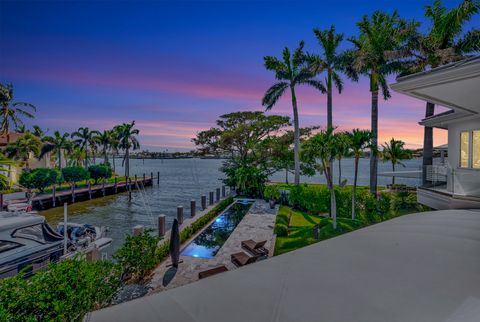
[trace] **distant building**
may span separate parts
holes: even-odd
[[[45,156],[39,159],[32,155],[30,155],[29,161],[29,165],[31,169],[40,168],[55,168],[55,163],[51,161],[51,154],[47,153]],[[7,135],[0,136],[0,151],[4,151],[8,145],[8,143],[14,142],[24,134],[22,133],[18,133],[12,132]],[[20,166],[11,168],[9,172],[4,172],[5,175],[10,178],[12,184],[17,183],[22,172],[22,167]],[[65,160],[62,154],[62,166],[64,166]]]
[[[444,164],[429,166],[422,170],[426,172],[428,184],[418,188],[417,193],[418,201],[435,209],[462,208],[480,208],[480,57],[475,57],[424,72],[398,78],[396,83],[391,86],[396,91],[426,101],[450,108],[450,110],[422,120],[421,125],[448,130],[448,145],[443,147],[449,152]]]

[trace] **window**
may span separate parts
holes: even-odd
[[[479,169],[480,169],[480,130],[475,130],[474,132],[473,130],[472,141],[472,168]]]
[[[461,132],[460,137],[460,167],[464,168],[468,168],[469,166],[469,157],[470,151],[469,153],[470,143],[470,132]]]

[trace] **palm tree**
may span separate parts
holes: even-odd
[[[327,130],[323,130],[306,140],[302,144],[302,159],[312,166],[317,171],[324,173],[327,182],[327,186],[330,192],[331,202],[330,210],[334,228],[335,230],[337,225],[336,216],[336,200],[334,188],[334,184],[332,179],[330,166],[337,153],[337,150],[339,146],[338,135],[333,133],[334,129],[329,127]],[[319,165],[316,163],[320,161]]]
[[[352,64],[352,69],[354,72],[368,76],[370,81],[371,103],[371,120],[372,142],[370,161],[370,192],[376,194],[377,190],[377,181],[378,161],[376,152],[378,145],[378,96],[379,90],[382,90],[383,97],[386,101],[390,96],[386,76],[403,71],[404,65],[400,62],[388,60],[385,53],[389,51],[394,51],[404,44],[410,34],[415,32],[418,25],[416,22],[409,22],[400,18],[396,11],[391,15],[376,10],[371,17],[364,16],[361,21],[356,24],[361,34],[357,38],[353,37],[349,39],[353,44],[355,48],[351,55],[353,59]]]
[[[67,165],[70,166],[82,166],[82,164],[84,164],[86,158],[85,155],[86,155],[85,150],[84,150],[77,146],[73,146],[68,152],[67,157]]]
[[[480,11],[480,2],[472,0],[465,0],[456,7],[449,9],[443,6],[440,0],[435,0],[433,4],[425,6],[425,15],[430,21],[431,25],[429,30],[425,35],[417,34],[413,34],[409,49],[394,52],[390,53],[392,58],[403,59],[406,57],[413,58],[409,63],[409,68],[405,74],[415,73],[423,71],[466,58],[470,54],[480,51],[480,30],[476,29],[463,34],[463,27],[469,21]],[[423,164],[424,168],[433,164],[433,127],[424,126],[424,133]],[[425,118],[433,116],[435,112],[435,107],[434,103],[426,102]],[[427,185],[426,175],[426,171],[423,171],[422,183]]]
[[[36,136],[38,136],[42,141],[48,131],[48,128],[47,131],[44,131],[41,127],[37,125],[33,125],[32,128],[33,129],[32,133]]]
[[[139,149],[140,145],[138,140],[136,136],[139,134],[139,130],[134,128],[135,124],[135,120],[130,123],[124,123],[119,125],[114,128],[117,133],[119,142],[119,147],[125,151],[125,155],[122,163],[125,167],[125,177],[129,177],[130,172],[129,165],[129,153],[131,149],[135,150]]]
[[[352,219],[355,220],[356,208],[356,191],[358,175],[358,167],[360,158],[363,154],[364,150],[371,146],[372,133],[370,131],[355,129],[351,132],[346,133],[350,138],[349,140],[351,153],[354,157],[354,179],[352,191]]]
[[[74,140],[75,142],[81,150],[85,151],[85,156],[84,161],[85,169],[88,169],[88,151],[89,145],[95,145],[95,136],[101,134],[97,131],[95,130],[89,131],[91,130],[87,127],[81,127],[76,131],[71,134],[71,138],[77,138]]]
[[[16,133],[20,133],[23,134],[27,132],[26,126],[24,124],[20,124],[22,125],[17,126],[15,130]]]
[[[96,137],[98,144],[100,144],[102,148],[102,152],[104,159],[104,164],[108,164],[108,150],[110,147],[113,139],[112,132],[108,130],[104,130],[101,134]]]
[[[62,152],[71,150],[71,143],[69,139],[70,135],[69,133],[60,134],[60,131],[55,131],[53,136],[48,136],[44,137],[43,141],[44,143],[38,158],[40,159],[48,153],[53,152],[57,154],[57,165],[60,170],[62,169]]]
[[[339,185],[342,185],[342,171],[341,162],[344,157],[349,157],[350,155],[349,147],[350,145],[350,141],[349,143],[350,138],[347,134],[347,132],[336,133],[338,139],[337,144],[339,146],[337,146],[335,158],[336,158],[338,162],[339,174]]]
[[[392,138],[389,142],[385,142],[382,146],[383,150],[381,156],[383,161],[390,161],[392,164],[392,169],[393,173],[392,180],[392,184],[395,184],[395,168],[397,164],[405,166],[400,160],[412,159],[412,151],[408,150],[409,149],[404,149],[405,142]]]
[[[343,89],[343,81],[338,73],[343,69],[341,54],[337,54],[338,47],[343,39],[343,34],[336,34],[334,24],[329,28],[331,29],[323,30],[316,28],[313,31],[323,50],[323,54],[319,57],[318,57],[321,69],[326,71],[327,73],[325,80],[327,96],[327,127],[333,127],[333,100],[332,96],[333,92],[333,86],[335,86],[340,94]]]
[[[39,138],[27,131],[25,134],[18,138],[15,142],[9,143],[6,149],[7,157],[23,161],[25,169],[29,169],[29,160],[32,155],[36,157],[39,155],[42,144]]]
[[[262,100],[262,104],[268,111],[275,105],[288,88],[290,89],[292,103],[294,123],[294,169],[295,173],[294,180],[295,185],[300,184],[300,160],[299,156],[300,140],[300,135],[298,111],[297,100],[295,90],[295,85],[306,85],[314,87],[324,93],[326,90],[322,82],[314,78],[318,71],[318,68],[314,68],[314,64],[303,51],[304,43],[302,40],[292,56],[287,46],[283,51],[283,55],[282,60],[272,56],[268,56],[264,57],[264,64],[266,69],[275,72],[275,77],[279,81],[267,90]]]
[[[112,163],[113,171],[115,174],[116,168],[115,161],[115,157],[118,153],[119,145],[119,141],[118,136],[117,129],[113,128],[115,129],[110,130],[111,136],[110,146],[112,157]]]
[[[6,85],[0,84],[0,100],[1,104],[0,117],[1,121],[0,126],[0,135],[7,135],[7,143],[9,143],[9,134],[11,122],[16,127],[23,125],[22,117],[31,118],[35,117],[26,109],[36,111],[36,107],[30,103],[22,102],[12,102],[14,97],[13,92],[13,86],[10,84]]]

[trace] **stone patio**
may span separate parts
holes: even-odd
[[[225,265],[230,271],[238,268],[230,262],[230,255],[237,252],[243,251],[241,247],[241,241],[251,239],[258,241],[267,240],[265,247],[270,251],[269,256],[273,256],[274,245],[275,241],[274,228],[275,220],[278,209],[278,205],[274,209],[270,209],[269,204],[263,200],[256,200],[245,217],[241,221],[218,252],[215,257],[210,259],[204,258],[198,258],[187,256],[181,256],[180,258],[183,262],[179,264],[179,267],[173,279],[165,288],[162,283],[165,272],[170,268],[166,266],[170,263],[169,259],[162,263],[154,270],[151,281],[149,286],[153,288],[150,293],[155,293],[174,288],[191,283],[198,280],[198,273],[202,271],[222,265]],[[187,242],[183,247],[185,247],[190,242]]]

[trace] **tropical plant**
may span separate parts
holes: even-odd
[[[7,135],[7,143],[9,143],[9,134],[11,123],[16,127],[24,125],[21,117],[32,118],[35,116],[29,111],[36,111],[36,107],[30,103],[22,102],[13,102],[14,95],[13,92],[13,86],[10,84],[6,85],[0,84],[0,101],[1,105],[0,116],[1,121],[0,126],[0,135]]]
[[[98,135],[96,139],[98,143],[102,148],[102,152],[104,160],[104,164],[108,164],[108,151],[111,146],[113,140],[113,136],[111,131],[107,130],[104,130],[103,132]]]
[[[316,64],[303,52],[304,43],[302,40],[297,49],[291,54],[287,46],[283,51],[282,60],[272,56],[268,56],[264,57],[264,64],[266,69],[274,72],[276,79],[280,81],[276,83],[267,90],[262,100],[262,105],[268,110],[272,109],[286,91],[288,89],[290,89],[292,103],[294,126],[294,182],[297,186],[300,182],[300,159],[299,155],[300,147],[300,132],[298,110],[296,94],[295,89],[297,85],[306,85],[311,86],[325,94],[326,90],[322,82],[314,78],[318,72],[318,68],[315,68]]]
[[[7,157],[18,160],[22,161],[26,169],[29,169],[29,161],[31,156],[37,157],[40,153],[42,143],[38,137],[27,131],[27,132],[17,139],[16,141],[12,142],[7,146],[6,151]]]
[[[396,50],[404,45],[410,34],[415,33],[418,25],[415,21],[407,21],[399,17],[398,13],[395,10],[392,15],[378,11],[375,11],[371,17],[364,16],[361,21],[356,24],[361,34],[357,37],[352,37],[348,39],[354,44],[354,50],[347,53],[346,57],[350,57],[351,61],[350,75],[356,80],[358,73],[369,77],[370,82],[371,102],[371,121],[372,143],[370,159],[370,191],[376,195],[377,189],[377,183],[378,161],[376,152],[378,147],[378,94],[380,89],[385,100],[390,99],[390,93],[387,82],[387,76],[404,71],[404,66],[401,62],[395,61],[390,61],[387,57],[386,52]]]
[[[52,169],[44,168],[38,168],[36,169],[23,171],[20,177],[19,181],[20,185],[28,189],[37,189],[43,192],[45,188],[50,186],[57,182],[58,172]]]
[[[139,149],[140,147],[139,140],[138,142],[137,135],[139,134],[139,130],[135,128],[135,120],[130,123],[124,123],[115,127],[114,129],[116,132],[119,143],[119,147],[125,151],[125,155],[122,164],[125,168],[125,176],[129,178],[130,170],[130,151]]]
[[[115,129],[111,129],[113,130],[110,130],[111,136],[110,147],[112,158],[112,164],[113,172],[115,173],[116,170],[115,157],[118,154],[119,146],[118,134],[116,130]]]
[[[339,179],[338,183],[339,185],[343,185],[346,183],[346,179],[344,184],[342,180],[342,167],[341,162],[344,157],[349,157],[350,155],[350,148],[349,150],[350,142],[350,138],[346,132],[341,132],[336,134],[337,136],[337,146],[336,153],[335,157],[338,162],[339,175]]]
[[[316,171],[324,174],[327,182],[327,186],[330,192],[330,206],[331,216],[333,220],[333,226],[336,230],[337,222],[337,214],[336,199],[333,181],[330,165],[337,154],[340,145],[339,142],[339,136],[335,134],[333,128],[328,128],[327,130],[323,130],[311,137],[302,144],[302,158],[313,167]]]
[[[72,166],[70,167],[66,167],[61,170],[62,171],[62,175],[65,181],[71,184],[72,186],[77,182],[89,179],[89,172],[82,167],[78,166]]]
[[[74,138],[74,142],[76,143],[79,148],[85,152],[84,165],[85,169],[88,169],[88,153],[89,145],[95,146],[96,142],[95,141],[95,136],[100,134],[101,133],[93,129],[92,131],[87,127],[80,127],[79,129],[71,134],[71,137]]]
[[[29,130],[27,130],[25,125],[23,124],[19,125],[18,125],[15,130],[16,133],[20,133],[23,134],[27,132]]]
[[[356,194],[358,174],[359,159],[363,156],[364,150],[370,147],[372,135],[370,131],[363,130],[355,129],[351,132],[346,132],[349,137],[349,144],[350,151],[354,158],[354,179],[352,191],[352,219],[355,219],[356,211]]]
[[[32,133],[36,136],[43,140],[43,139],[48,131],[48,128],[47,131],[44,131],[41,127],[37,125],[33,125],[32,128],[33,129]]]
[[[406,48],[388,53],[390,58],[404,62],[406,57],[408,68],[404,74],[414,73],[423,71],[463,59],[475,52],[480,51],[480,29],[475,29],[463,34],[464,25],[469,21],[480,11],[480,2],[475,0],[464,0],[456,7],[449,9],[442,5],[441,0],[435,0],[432,5],[425,6],[425,16],[430,22],[430,27],[426,34],[414,33],[411,34],[411,39]],[[433,164],[433,127],[424,126],[424,133],[423,160],[423,167],[429,166]],[[425,118],[433,116],[435,112],[435,104],[430,102],[426,102]],[[422,183],[427,184],[426,175],[426,171],[423,171]]]
[[[322,55],[317,57],[319,64],[320,70],[324,70],[327,74],[325,79],[327,98],[327,127],[333,127],[333,100],[332,96],[333,92],[333,87],[335,86],[340,94],[343,89],[343,81],[338,73],[344,69],[342,57],[342,53],[337,53],[338,48],[343,39],[343,34],[337,34],[335,31],[335,26],[333,25],[329,28],[331,29],[323,30],[316,28],[313,31],[323,51]]]
[[[412,159],[412,151],[404,148],[405,142],[392,138],[389,142],[385,142],[382,146],[383,150],[381,153],[381,157],[383,161],[390,161],[392,164],[392,171],[394,172],[392,178],[392,184],[395,184],[395,168],[397,164],[401,165],[405,167],[401,160]]]
[[[57,157],[57,166],[61,171],[62,167],[62,155],[63,153],[71,151],[72,145],[69,139],[70,135],[69,133],[62,134],[58,131],[54,131],[54,136],[47,136],[42,139],[44,143],[39,154],[39,158],[43,158],[47,153],[53,152]]]
[[[275,115],[266,115],[262,112],[236,112],[223,115],[217,120],[217,126],[205,131],[199,132],[193,141],[198,147],[201,153],[213,153],[231,156],[223,164],[221,170],[226,176],[224,183],[241,193],[251,195],[261,195],[266,179],[277,170],[278,164],[272,161],[272,149],[277,143],[272,137],[290,124],[288,117]]]
[[[77,146],[72,146],[70,150],[66,151],[67,152],[66,156],[67,162],[67,166],[84,166],[85,155],[85,151],[80,148]]]
[[[107,179],[111,177],[112,177],[112,170],[108,164],[100,164],[98,165],[93,165],[89,166],[88,170],[90,178],[94,179],[95,180],[95,184],[97,184],[99,179]]]

